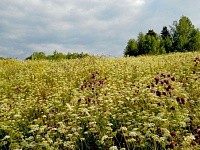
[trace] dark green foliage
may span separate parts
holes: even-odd
[[[163,40],[164,39],[165,40],[168,36],[170,39],[170,33],[166,26],[164,26],[161,32],[161,36]]]
[[[35,60],[46,59],[45,53],[43,52],[35,52],[30,56],[25,59],[28,60]]]
[[[145,36],[144,34],[140,32],[137,40],[133,39],[130,39],[124,51],[124,56],[134,56],[146,54],[163,54],[173,52],[181,52],[192,51],[196,51],[200,50],[200,33],[199,29],[196,29],[188,17],[184,16],[183,15],[179,21],[180,22],[174,21],[172,26],[170,26],[170,32],[166,26],[164,26],[162,30],[160,35],[156,34],[153,29],[148,31]]]
[[[90,55],[86,53],[85,55],[83,52],[79,54],[80,53],[70,53],[69,51],[67,55],[66,55],[60,52],[59,53],[55,50],[53,54],[54,55],[50,55],[46,56],[44,52],[35,52],[30,56],[25,59],[26,60],[39,60],[43,59],[50,60],[54,60],[58,61],[64,59],[70,59],[83,58],[88,56]]]
[[[173,43],[173,49],[174,49],[180,52],[190,51],[188,46],[189,46],[190,39],[191,35],[195,29],[194,26],[190,20],[190,19],[185,16],[182,16],[180,20],[178,21],[180,22],[176,22],[176,20],[173,24],[173,26],[170,26],[171,30],[172,39]]]
[[[136,43],[135,39],[130,39],[124,52],[124,55],[127,56],[127,55],[136,56],[138,55],[138,51],[137,42]]]

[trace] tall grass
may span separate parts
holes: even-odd
[[[59,62],[37,61],[0,60],[0,149],[96,149],[114,149],[128,150],[135,149],[153,149],[157,150],[172,149],[200,149],[200,80],[200,72],[199,59],[200,53],[178,53],[156,56],[146,56],[123,58],[88,57],[83,59],[65,60]]]

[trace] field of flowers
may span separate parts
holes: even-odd
[[[161,150],[168,149],[200,149],[200,53],[178,53],[156,56],[145,56],[122,58],[89,57],[81,59],[52,62],[46,60],[38,61],[0,60],[0,149],[58,149],[103,150],[130,150],[134,149],[138,150],[147,149]]]

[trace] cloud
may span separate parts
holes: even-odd
[[[194,0],[195,4],[188,0],[184,1],[178,0],[177,1],[167,0],[160,1],[156,0],[94,0],[75,0],[71,1],[61,0],[19,0],[15,1],[11,0],[1,0],[0,11],[0,56],[24,58],[30,56],[35,51],[43,51],[47,54],[51,54],[56,49],[61,52],[65,53],[69,52],[87,52],[93,54],[102,54],[116,56],[122,56],[127,43],[130,38],[137,38],[138,33],[141,32],[147,33],[148,29],[155,29],[155,31],[159,33],[164,25],[170,25],[175,20],[179,19],[182,14],[192,18],[192,23],[194,18],[195,22],[199,25],[197,13],[200,2],[196,0]]]
[[[78,0],[71,1],[59,0],[55,1],[51,0],[28,0],[30,1],[22,0],[15,1],[9,0],[3,0],[0,9],[0,15],[1,19],[0,23],[1,29],[1,37],[4,41],[1,41],[1,50],[4,54],[4,56],[10,54],[11,58],[14,55],[21,57],[21,53],[30,54],[34,51],[40,50],[50,52],[54,49],[58,49],[58,51],[82,51],[96,54],[103,53],[107,54],[110,53],[117,54],[112,52],[117,50],[122,54],[124,45],[120,45],[127,36],[123,32],[125,28],[129,29],[130,28],[129,24],[139,16],[140,8],[146,3],[142,0],[124,0],[123,2],[115,0],[106,1],[104,0],[84,0],[86,1]],[[16,51],[15,53],[11,53],[12,51]]]

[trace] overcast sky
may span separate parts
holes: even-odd
[[[123,56],[123,51],[127,43],[130,38],[137,38],[139,32],[147,33],[149,29],[153,29],[155,32],[160,33],[163,27],[166,26],[172,25],[173,21],[178,21],[181,17],[183,15],[188,17],[196,28],[200,28],[200,0],[0,0],[0,57],[16,57],[19,59],[24,59],[36,51],[41,52],[39,51],[45,52],[46,55],[53,54],[53,51],[56,50],[65,54],[69,52],[82,52],[97,55],[103,54],[107,56],[110,55],[115,57],[119,57]]]

